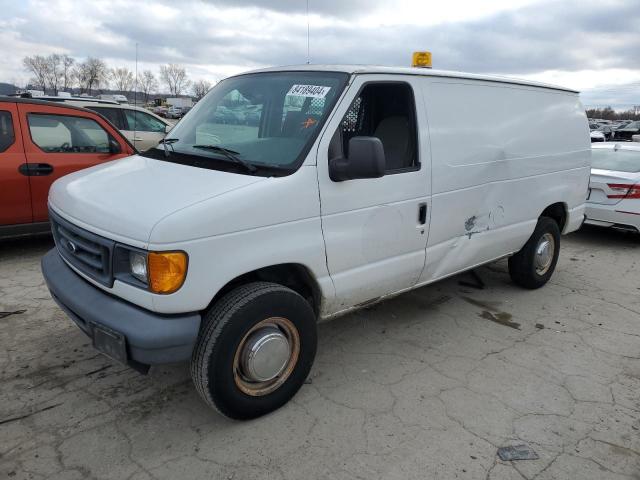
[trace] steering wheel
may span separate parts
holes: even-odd
[[[64,143],[59,146],[61,147],[59,147],[61,151],[69,151],[71,146],[69,142],[64,142]]]

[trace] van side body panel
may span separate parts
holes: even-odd
[[[518,251],[529,238],[542,211],[551,204],[563,203],[567,214],[566,233],[579,227],[582,221],[590,169],[590,147],[586,116],[577,94],[542,88],[461,79],[423,78],[423,85],[427,114],[429,119],[432,154],[433,206],[425,266],[419,284],[426,283]]]

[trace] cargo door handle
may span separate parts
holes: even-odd
[[[426,223],[427,211],[427,204],[422,202],[419,206],[418,220],[420,225],[424,225]]]
[[[22,175],[29,176],[46,176],[51,174],[54,170],[53,166],[49,164],[43,163],[24,163],[19,166],[18,170]]]

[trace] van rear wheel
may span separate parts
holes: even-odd
[[[520,286],[530,289],[538,289],[547,283],[554,271],[558,259],[560,246],[560,231],[557,223],[549,217],[540,217],[533,233],[530,238],[521,250],[509,258],[508,263],[511,279]]]
[[[222,414],[234,419],[248,419],[266,414],[285,404],[302,386],[309,372],[315,356],[317,341],[316,319],[312,308],[304,298],[292,290],[277,284],[265,282],[254,282],[234,289],[223,297],[206,312],[191,362],[191,375],[197,390],[204,400]]]

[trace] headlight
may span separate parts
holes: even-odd
[[[131,275],[146,284],[148,283],[147,266],[147,257],[144,253],[133,251],[129,251],[129,257],[130,271]]]
[[[188,257],[186,253],[181,251],[157,252],[151,252],[122,245],[117,245],[114,254],[113,269],[115,278],[126,283],[160,294],[169,294],[178,290],[185,281],[188,263]]]

